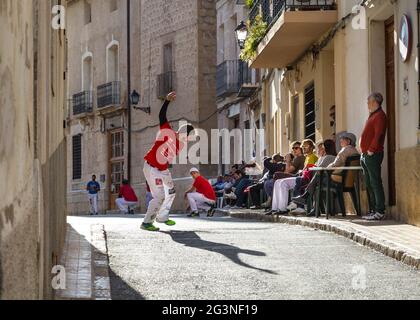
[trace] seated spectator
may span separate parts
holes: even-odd
[[[335,142],[332,140],[326,140],[323,142],[318,143],[317,148],[318,160],[314,167],[326,168],[335,161],[337,154],[335,146]],[[306,190],[307,186],[311,181],[314,176],[311,171],[307,170],[303,172],[302,176],[297,177],[296,184],[293,194],[294,197],[300,197],[302,190]],[[292,204],[287,208],[297,214],[305,213],[304,207],[305,203],[292,201],[295,204]]]
[[[289,199],[289,190],[294,189],[296,185],[297,176],[284,179],[280,179],[275,182],[274,187],[273,194],[272,211],[268,213],[268,215],[275,214],[287,214],[288,212],[287,208]],[[318,157],[314,153],[315,145],[313,141],[308,139],[308,140],[303,141],[302,145],[303,147],[305,158],[305,169],[313,167],[318,160]],[[301,172],[298,176],[302,176]]]
[[[316,154],[315,153],[315,144],[312,140],[308,139],[302,142],[304,155],[305,155],[305,163],[304,165],[306,169],[309,165],[315,165],[318,160],[318,158]]]
[[[349,157],[354,156],[359,154],[355,146],[356,144],[356,137],[353,133],[344,132],[340,137],[340,144],[342,148],[332,164],[330,164],[326,167],[331,168],[341,167],[345,166],[346,162]],[[293,198],[293,202],[299,204],[303,204],[307,202],[308,197],[313,196],[315,192],[317,186],[319,185],[320,175],[318,172],[313,178],[307,187],[305,193],[301,196]],[[332,174],[331,179],[336,182],[341,182],[341,176],[336,176],[341,172],[336,171]],[[326,183],[325,179],[323,183]],[[313,215],[313,212],[310,214]]]
[[[119,209],[119,210],[125,214],[134,214],[134,212],[129,207],[133,206],[137,205],[138,201],[138,199],[134,191],[130,185],[129,184],[128,180],[124,179],[120,188],[119,197],[115,200],[116,204]]]
[[[301,142],[296,141],[292,143],[291,148],[292,146],[292,153],[285,156],[285,167],[283,171],[277,172],[274,176],[274,180],[282,179],[292,177],[296,177],[300,171],[304,169],[305,165],[306,158],[303,151]],[[272,189],[274,186],[274,181],[271,190],[267,193],[272,196]]]
[[[237,164],[233,165],[231,168],[230,175],[233,176],[239,169],[240,171],[239,165]]]
[[[276,154],[271,157],[267,157],[264,161],[264,167],[265,173],[262,179],[256,184],[250,187],[249,190],[253,205],[251,209],[255,210],[263,207],[265,208],[271,206],[271,195],[269,196],[266,191],[270,184],[273,183],[274,174],[277,172],[284,171],[285,165],[283,161],[284,159],[280,154]],[[261,190],[265,190],[264,191],[268,197],[267,203],[261,204],[261,200],[260,196]]]
[[[253,184],[253,179],[252,181],[251,176],[259,176],[262,174],[262,170],[260,166],[256,163],[255,158],[247,163],[244,162],[243,166],[242,177],[241,181],[237,185],[234,192],[236,196],[236,201],[235,206],[231,209],[238,209],[244,207],[248,194],[244,191]]]
[[[228,175],[230,174],[225,174],[223,182],[223,189],[216,191],[216,193],[218,196],[219,197],[223,197],[224,193],[229,190],[231,190],[232,187],[235,181],[233,177],[234,176]]]
[[[255,159],[253,159],[250,161],[244,167],[244,169],[245,175],[250,176],[259,176],[263,174],[263,170],[259,164],[257,163]]]
[[[225,184],[225,180],[223,176],[219,176],[216,183],[213,185],[212,186],[215,192],[219,191],[224,190]]]
[[[224,208],[229,208],[235,204],[237,199],[236,195],[235,194],[236,187],[238,186],[241,181],[243,177],[243,175],[242,171],[238,170],[234,173],[233,173],[231,177],[229,182],[225,185],[224,195],[223,196],[228,204]]]
[[[235,183],[235,188],[234,193],[236,197],[236,202],[233,208],[231,209],[238,209],[243,207],[247,196],[248,195],[244,192],[246,188],[248,188],[252,183],[252,181],[248,175],[244,174],[243,174],[242,170],[237,172],[239,175],[239,172],[241,173],[241,178],[239,182],[240,183]]]
[[[260,197],[261,192],[264,188],[264,185],[268,177],[269,172],[267,171],[261,179],[256,183],[247,188],[249,195],[251,198],[252,205],[250,209],[255,210],[261,209],[261,195]]]
[[[190,189],[186,191],[185,196],[188,199],[192,213],[188,217],[199,217],[199,209],[207,210],[207,216],[211,218],[214,214],[216,201],[216,196],[214,191],[209,181],[204,178],[200,173],[198,169],[193,168],[189,171],[194,180],[194,184]]]
[[[234,205],[230,208],[235,209],[242,208],[243,205],[245,200],[246,195],[244,191],[248,187],[252,184],[252,182],[249,177],[250,176],[245,175],[241,170],[237,170],[234,175],[235,181],[230,191],[232,192],[226,192],[225,194],[225,198],[234,202]]]

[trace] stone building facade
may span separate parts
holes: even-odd
[[[100,213],[115,209],[115,201],[122,178],[129,178],[139,198],[139,208],[145,212],[145,179],[143,173],[143,158],[153,143],[158,130],[158,117],[163,97],[171,90],[176,90],[179,99],[169,107],[168,116],[176,130],[181,119],[208,131],[217,127],[215,95],[216,38],[215,33],[216,18],[215,1],[207,0],[182,0],[170,1],[130,0],[130,58],[131,88],[140,94],[139,108],[150,108],[150,114],[137,109],[131,108],[131,132],[129,124],[128,96],[127,1],[78,0],[70,2],[68,10],[69,32],[69,114],[68,121],[70,129],[68,143],[69,160],[67,169],[69,212],[73,214],[87,213],[89,208],[85,188],[92,174],[96,174],[101,185],[100,202]],[[181,195],[191,182],[188,165],[175,165],[172,169],[177,191]],[[202,172],[211,178],[217,173],[212,165],[201,165]],[[182,211],[185,207],[183,196],[178,196],[173,209]],[[131,159],[128,148],[131,139]]]
[[[247,145],[256,146],[256,135],[249,136],[249,142],[244,133],[244,129],[256,130],[264,128],[265,115],[261,111],[259,100],[260,77],[261,71],[249,68],[247,63],[239,59],[240,49],[236,37],[235,30],[242,21],[247,22],[249,10],[245,4],[234,0],[217,0],[217,61],[216,92],[218,115],[218,129],[228,129],[231,135],[228,143],[230,151],[226,152],[220,152],[219,174],[227,173],[233,164],[241,163],[255,156],[255,149],[247,150]],[[234,134],[236,129],[238,135]]]
[[[51,284],[53,266],[58,264],[65,238],[66,222],[66,175],[64,174],[66,165],[66,142],[64,125],[66,105],[66,38],[64,29],[53,29],[51,22],[53,16],[52,9],[59,1],[44,0],[32,1],[0,1],[0,92],[0,180],[5,183],[0,202],[0,299],[40,299],[53,297],[53,290]],[[65,6],[66,1],[60,1],[60,5]]]

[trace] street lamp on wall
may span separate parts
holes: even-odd
[[[135,89],[131,94],[130,96],[131,100],[131,104],[132,104],[134,109],[139,110],[140,110],[146,113],[151,114],[151,108],[149,107],[138,107],[138,106],[140,99],[140,95]]]
[[[238,43],[239,46],[241,50],[244,49],[245,45],[245,42],[248,35],[248,30],[247,25],[243,22],[245,21],[241,21],[241,22],[237,27],[235,30],[236,36]]]

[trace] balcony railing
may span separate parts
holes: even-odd
[[[247,63],[240,60],[229,60],[224,62],[217,66],[216,83],[216,89],[217,97],[224,97],[231,94],[238,94],[241,88],[245,84],[250,84],[253,82],[252,75],[253,70],[249,68]]]
[[[335,0],[254,0],[255,2],[253,7],[250,12],[249,16],[249,20],[253,23],[257,15],[261,14],[263,21],[267,23],[269,29],[284,11],[305,11],[328,10],[336,10],[336,5]]]
[[[175,79],[176,73],[174,72],[167,72],[157,76],[157,99],[161,99],[165,98],[167,94],[175,90]]]
[[[85,113],[89,113],[93,112],[93,96],[92,91],[84,91],[73,95],[72,101],[73,111],[73,115],[79,115]]]
[[[116,106],[120,105],[121,101],[121,86],[119,81],[113,81],[115,82],[110,82],[97,87],[97,108],[99,109],[104,108],[110,106]]]

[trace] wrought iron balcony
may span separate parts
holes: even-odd
[[[267,23],[269,29],[275,21],[279,18],[284,11],[306,11],[329,10],[336,10],[336,5],[335,0],[255,0],[254,5],[250,12],[249,16],[249,20],[253,23],[257,15],[261,14],[263,21]]]
[[[238,95],[242,92],[241,96],[247,96],[247,92],[240,90],[246,85],[255,86],[256,79],[254,71],[248,67],[248,64],[240,60],[227,60],[217,66],[216,83],[216,89],[217,97],[225,97],[231,94],[238,94]]]
[[[166,72],[157,76],[157,98],[160,99],[164,99],[167,95],[169,93],[175,90],[175,83],[176,73],[174,72]]]
[[[97,89],[97,108],[99,109],[111,106],[119,106],[121,102],[121,85],[119,81],[113,81],[115,82],[111,82],[98,86]]]
[[[93,96],[92,91],[84,91],[73,95],[72,102],[73,111],[73,115],[75,116],[86,113],[90,113],[93,112]]]

